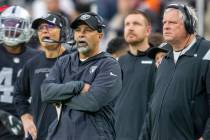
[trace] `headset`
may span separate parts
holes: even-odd
[[[76,43],[74,39],[73,31],[70,26],[70,22],[67,16],[63,15],[62,15],[59,13],[50,12],[49,14],[51,14],[55,16],[60,19],[62,26],[60,32],[60,39],[59,41],[53,40],[49,38],[44,39],[44,42],[53,43],[65,43],[70,45],[71,47],[72,48],[75,44]]]
[[[65,16],[60,14],[61,13],[55,13],[51,12],[50,14],[57,16],[60,20],[62,25],[60,33],[60,41],[59,42],[63,43],[67,42],[67,41],[71,35],[72,31],[71,33],[70,24],[68,17]]]
[[[185,28],[187,32],[187,33],[191,34],[195,33],[195,21],[193,17],[190,13],[186,5],[182,4],[171,4],[167,6],[166,9],[171,8],[177,9],[182,12],[183,15],[185,16],[184,21]]]
[[[98,24],[98,28],[97,26],[98,29],[97,30],[100,34],[106,26],[104,23],[104,22],[103,18],[95,13],[91,12],[85,12],[87,13],[83,13],[85,14],[93,16],[97,19]]]

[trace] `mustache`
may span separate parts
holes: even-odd
[[[85,40],[78,40],[77,43],[76,43],[78,48],[88,46],[88,42]]]
[[[78,40],[77,43],[87,43],[87,41],[85,40]]]

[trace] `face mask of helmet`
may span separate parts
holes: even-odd
[[[14,6],[12,6],[4,11],[1,15],[0,20],[0,40],[5,44],[8,46],[15,46],[22,43],[29,41],[29,40],[33,34],[33,29],[29,28],[31,27],[31,22],[30,17],[26,10],[20,7]],[[15,10],[13,9],[16,8]]]

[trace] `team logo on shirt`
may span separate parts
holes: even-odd
[[[45,76],[46,77],[48,77],[49,74],[51,69],[49,68],[39,68],[37,69],[36,69],[34,73],[37,74],[41,74]]]
[[[13,60],[13,62],[17,64],[20,63],[20,59],[18,57],[14,57]]]
[[[91,66],[89,70],[90,74],[94,73],[98,66]]]
[[[152,61],[150,60],[143,60],[142,59],[141,64],[152,64]]]
[[[116,77],[118,76],[112,72],[110,72],[110,75]]]

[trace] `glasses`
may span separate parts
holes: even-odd
[[[54,29],[58,28],[58,26],[51,24],[42,24],[38,27],[38,31],[43,31],[44,29],[51,30],[49,29]]]

